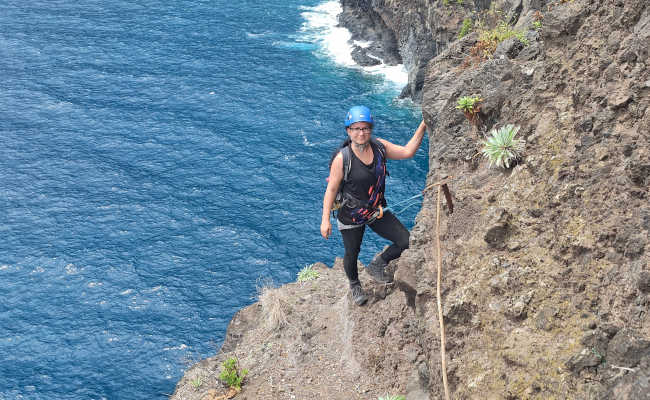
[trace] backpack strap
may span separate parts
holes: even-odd
[[[341,149],[341,153],[343,161],[343,168],[344,172],[343,177],[343,185],[348,180],[351,169],[351,165],[352,159],[350,153],[351,149],[349,144],[348,146],[346,146]]]
[[[336,218],[336,212],[348,202],[348,199],[344,195],[344,189],[345,185],[348,180],[351,169],[351,164],[352,160],[350,152],[351,150],[349,145],[347,145],[339,149],[340,154],[341,153],[343,165],[343,179],[336,195],[333,205],[332,211],[332,215]]]
[[[371,137],[371,143],[375,145],[381,153],[383,159],[386,160],[386,149],[383,143],[373,137]]]

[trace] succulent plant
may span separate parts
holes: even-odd
[[[509,168],[512,162],[520,158],[525,146],[525,141],[521,139],[515,139],[515,135],[519,132],[520,127],[509,124],[498,129],[494,129],[490,132],[490,136],[483,144],[482,154],[490,160],[490,167],[493,164],[503,168]]]

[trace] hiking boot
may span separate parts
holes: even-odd
[[[367,302],[367,297],[363,291],[363,290],[360,284],[356,284],[351,286],[351,294],[352,298],[357,305],[360,306]]]
[[[385,269],[387,262],[378,253],[373,259],[366,268],[367,271],[372,278],[376,281],[380,283],[391,283],[393,280],[389,275],[385,273]]]

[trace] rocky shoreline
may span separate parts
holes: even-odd
[[[650,11],[645,0],[527,0],[456,2],[342,0],[344,12],[339,21],[353,32],[353,40],[376,43],[358,51],[357,57],[382,58],[386,63],[402,61],[409,72],[409,85],[403,94],[420,101],[429,130],[429,184],[451,174],[455,213],[443,217],[441,228],[444,272],[443,315],[446,325],[449,384],[454,399],[650,399],[650,359],[650,210],[648,194],[650,183]],[[216,399],[225,389],[217,378],[222,360],[235,355],[250,372],[238,399],[374,399],[383,394],[402,394],[409,400],[442,399],[434,267],[435,193],[427,193],[411,235],[410,249],[390,265],[396,283],[392,287],[370,286],[371,300],[363,309],[350,304],[339,260],[332,269],[317,263],[322,277],[312,282],[287,284],[274,293],[286,317],[280,326],[269,322],[269,306],[255,303],[235,314],[220,353],[191,367],[177,386],[173,399]],[[520,126],[520,137],[526,141],[523,159],[510,169],[488,168],[488,162],[480,156],[481,142],[491,129],[508,124]],[[474,53],[482,37],[475,31],[457,39],[465,19],[480,20],[489,25],[502,21],[522,33],[520,39],[501,40],[492,57],[484,59]],[[456,107],[458,97],[476,95],[483,99],[476,123],[471,124]],[[196,389],[190,382],[199,375],[205,384]]]

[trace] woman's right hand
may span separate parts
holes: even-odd
[[[321,229],[321,235],[326,239],[328,239],[329,235],[331,235],[332,228],[331,223],[328,218],[328,220],[324,220],[322,221],[320,231]]]

